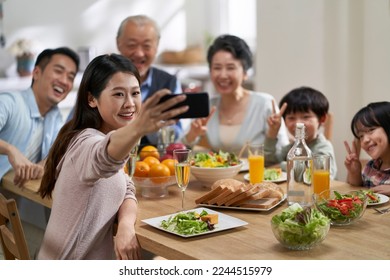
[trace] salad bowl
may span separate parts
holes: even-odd
[[[194,162],[191,168],[191,174],[199,181],[205,186],[210,187],[216,181],[220,179],[226,179],[231,178],[237,175],[240,171],[243,165],[243,162],[237,159],[237,158],[234,154],[220,151],[217,153],[212,152],[204,153],[197,153],[194,158]]]
[[[342,193],[332,190],[326,190],[318,194],[313,194],[314,206],[331,220],[331,225],[339,226],[348,225],[353,223],[360,219],[363,215],[366,209],[368,201],[368,197],[360,191],[351,191],[346,193]]]
[[[292,250],[308,250],[321,243],[326,237],[330,228],[330,221],[328,218],[315,208],[308,208],[310,207],[302,208],[297,202],[284,210],[279,214],[272,217],[271,224],[272,231],[276,239],[285,247]]]
[[[225,167],[203,167],[191,166],[191,173],[197,180],[201,182],[204,186],[211,187],[214,182],[220,179],[226,179],[231,178],[237,175],[242,167],[242,163],[241,162],[237,164],[237,165]]]

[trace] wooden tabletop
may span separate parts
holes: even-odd
[[[44,206],[51,208],[52,202],[50,199],[42,199],[37,193],[39,189],[40,185],[40,180],[35,180],[27,181],[24,186],[23,188],[22,188],[15,186],[13,180],[14,176],[14,173],[15,172],[11,171],[6,174],[5,174],[1,180],[1,182],[0,186],[5,189],[9,191],[38,203]]]
[[[369,206],[362,218],[354,224],[340,227],[332,226],[325,240],[319,245],[310,250],[302,251],[295,251],[286,249],[280,245],[273,235],[270,224],[272,216],[279,213],[288,206],[286,201],[270,211],[264,212],[223,209],[212,209],[248,222],[246,226],[213,233],[196,237],[184,238],[159,230],[141,222],[140,220],[173,214],[180,210],[181,204],[180,188],[170,185],[168,197],[153,199],[139,198],[138,220],[136,226],[138,240],[144,249],[168,259],[199,259],[203,260],[240,259],[254,259],[281,260],[294,259],[299,260],[312,259],[321,260],[390,259],[390,213],[381,215],[376,212]],[[38,189],[39,181],[29,182],[24,189],[17,189],[12,182],[13,174],[7,174],[3,179],[3,187],[44,205],[50,206],[50,201],[39,201],[39,197],[34,192]],[[209,190],[194,179],[189,185],[185,194],[185,208],[189,210],[197,207],[194,200]],[[354,188],[345,183],[336,181],[331,181],[331,188],[339,190],[350,190]],[[239,174],[236,179],[243,180],[243,174]],[[286,183],[280,185],[285,189]],[[390,206],[389,202],[382,206]]]

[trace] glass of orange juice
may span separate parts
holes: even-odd
[[[250,183],[253,184],[262,182],[264,179],[264,145],[262,144],[258,144],[250,143],[248,146],[248,155],[249,169],[249,173]]]
[[[313,191],[315,194],[319,194],[323,191],[331,189],[330,188],[330,156],[328,155],[318,154],[314,154],[313,157],[313,176],[312,181],[313,187]]]

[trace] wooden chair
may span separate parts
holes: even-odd
[[[6,260],[18,259],[21,260],[26,260],[30,259],[29,252],[27,244],[22,226],[17,207],[15,199],[7,199],[0,193],[0,243]]]

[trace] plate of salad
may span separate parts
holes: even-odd
[[[380,205],[388,202],[390,199],[388,196],[382,194],[374,193],[373,194],[369,196],[368,202],[368,206]]]
[[[142,220],[145,223],[160,230],[185,238],[198,236],[222,231],[247,225],[248,223],[242,220],[233,217],[207,208],[199,207],[199,208],[188,210],[174,214],[168,215]],[[205,215],[217,217],[217,223],[211,224],[207,221],[202,220],[201,216],[207,216]]]
[[[287,180],[287,173],[282,171],[280,168],[268,168],[264,170],[264,179],[265,181],[277,183],[284,182]],[[244,179],[247,181],[250,181],[249,174],[249,173],[244,175]]]
[[[381,194],[376,193],[372,190],[358,190],[357,192],[368,197],[367,201],[367,205],[370,206],[380,205],[388,202],[390,199],[388,196]]]

